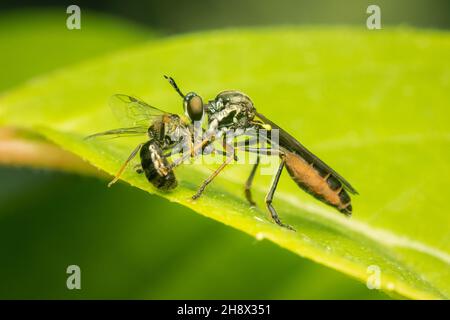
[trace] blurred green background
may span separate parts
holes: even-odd
[[[301,258],[266,241],[261,241],[202,217],[188,209],[122,184],[110,189],[100,179],[41,170],[1,167],[0,175],[0,298],[131,298],[218,299],[222,298],[301,299],[378,299],[387,297],[344,275]],[[92,3],[81,1],[66,4],[62,1],[44,1],[36,8],[36,2],[2,3],[0,17],[0,89],[4,91],[29,80],[34,76],[160,37],[191,31],[228,27],[287,24],[348,24],[365,25],[367,1],[314,1],[216,1],[196,0],[187,2],[139,1],[113,1]],[[381,8],[383,26],[404,24],[427,28],[449,28],[449,1],[377,1]],[[65,26],[67,4],[78,4],[82,10],[82,31],[68,31]],[[82,272],[82,290],[69,291],[66,287],[66,267],[72,264],[80,265]]]

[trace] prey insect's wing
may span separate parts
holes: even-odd
[[[138,127],[142,126],[147,128],[155,121],[160,121],[163,117],[171,114],[163,111],[144,102],[138,98],[122,94],[116,94],[111,97],[109,103],[112,110],[117,119],[125,126],[130,127]]]
[[[280,147],[284,148],[289,151],[295,153],[304,159],[305,161],[324,172],[329,173],[342,183],[345,189],[354,194],[358,194],[358,192],[352,187],[350,183],[311,152],[293,137],[288,133],[273,122],[260,113],[256,113],[257,117],[261,119],[265,123],[270,125],[271,127],[279,130],[279,143]]]
[[[148,127],[142,126],[137,126],[135,127],[123,128],[119,128],[106,131],[97,133],[90,135],[85,138],[86,140],[103,136],[111,136],[112,138],[117,137],[137,136],[146,134],[148,129]]]
[[[162,121],[163,117],[170,114],[147,104],[138,98],[122,94],[116,94],[111,97],[109,103],[112,110],[117,119],[126,127],[120,128],[97,133],[89,136],[86,139],[96,138],[102,136],[120,137],[146,135],[148,131],[148,128],[155,122]]]

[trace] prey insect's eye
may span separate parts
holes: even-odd
[[[200,96],[195,93],[191,92],[186,95],[184,99],[184,107],[185,111],[189,117],[192,121],[200,121],[203,117],[204,110],[203,103],[203,102]]]

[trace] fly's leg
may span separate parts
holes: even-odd
[[[272,204],[274,194],[279,181],[280,177],[285,165],[285,157],[282,152],[278,147],[272,148],[264,148],[244,146],[241,150],[258,154],[257,163],[259,162],[259,154],[263,153],[267,155],[277,155],[281,157],[281,162],[279,167],[276,173],[269,191],[267,194],[265,199],[266,205],[270,213],[272,220],[279,225],[288,229],[295,231],[295,229],[289,225],[283,223],[280,219],[275,209]],[[250,189],[251,183],[253,179],[254,173],[253,171],[256,171],[257,164],[255,164],[249,177],[246,184],[246,197],[247,195],[247,189],[250,194]],[[247,200],[251,201],[247,196]]]
[[[279,149],[275,148],[258,148],[244,147],[239,149],[244,151],[253,153],[257,153],[258,155],[262,153],[262,154],[270,156],[274,156],[278,155],[280,156],[283,154]]]
[[[189,158],[199,150],[204,148],[207,145],[213,142],[215,138],[213,135],[212,137],[208,137],[203,139],[200,143],[191,148],[190,152],[188,153],[183,154],[181,158],[176,159],[169,167],[170,171],[171,170],[183,163],[183,162]]]
[[[253,166],[250,174],[245,184],[245,196],[247,200],[250,204],[252,206],[256,206],[256,204],[253,199],[252,197],[251,190],[252,183],[257,170],[258,164],[259,166],[260,159],[259,154],[256,159],[256,163]]]
[[[272,205],[272,200],[282,172],[285,165],[285,160],[284,156],[281,156],[281,162],[279,167],[274,178],[270,189],[265,199],[267,207],[269,211],[274,222],[283,227],[287,228],[287,229],[295,231],[296,230],[292,227],[286,224],[282,223],[276,211]]]
[[[128,164],[137,154],[141,148],[144,144],[145,143],[140,143],[132,152],[128,158],[123,164],[117,173],[112,181],[108,183],[108,187],[110,187],[116,182],[117,182],[123,172]]]
[[[241,149],[247,152],[256,153],[257,157],[256,162],[253,167],[249,177],[248,178],[245,185],[245,194],[246,198],[251,205],[254,206],[256,205],[252,198],[251,191],[251,186],[258,166],[260,161],[260,154],[262,153],[268,155],[279,155],[280,153],[281,152],[277,149],[273,148],[267,148],[251,147],[246,145],[241,148]]]
[[[227,148],[228,150],[231,146],[227,143],[226,136],[223,136],[222,146],[222,150],[219,151],[222,155],[228,157],[228,153]],[[233,146],[232,148],[233,152],[233,158],[235,162],[239,161],[239,160],[236,154],[236,150]]]
[[[252,196],[251,192],[251,188],[255,174],[256,174],[257,168],[259,166],[260,160],[259,154],[257,154],[256,162],[253,166],[250,174],[246,181],[244,188],[245,196],[247,200],[250,204],[252,206],[256,206],[256,204],[253,199]],[[245,148],[250,148],[250,144],[255,144],[257,142],[248,138],[243,141],[237,143],[237,147],[243,147],[243,150],[250,152]]]
[[[227,155],[227,148],[229,148],[229,144],[227,143],[226,138],[227,137],[223,136],[222,146],[223,150],[222,154]],[[236,154],[235,149],[234,147],[231,147],[233,156],[233,160],[237,162],[238,160],[238,158]]]
[[[234,159],[233,154],[234,156],[234,149],[231,145],[227,145],[229,152],[227,153],[227,157],[225,161],[205,180],[194,195],[192,197],[193,201],[199,198],[202,194],[205,189],[220,172]]]
[[[228,157],[228,155],[226,151],[222,149],[220,150],[216,150],[218,149],[214,150],[214,152],[223,156],[224,157]],[[234,156],[233,159],[234,161],[238,161],[238,160],[237,156]],[[204,155],[207,155],[212,153],[204,153]]]

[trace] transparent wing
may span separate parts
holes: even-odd
[[[138,127],[145,126],[148,128],[151,124],[153,122],[161,119],[164,115],[168,115],[170,113],[165,112],[150,105],[137,98],[130,96],[122,94],[116,94],[111,97],[109,103],[112,110],[117,119],[126,127]]]
[[[86,140],[99,137],[106,136],[110,137],[111,138],[123,137],[134,136],[144,135],[147,133],[148,127],[146,126],[138,126],[134,127],[124,128],[119,128],[106,131],[97,133],[90,135],[85,138]]]

